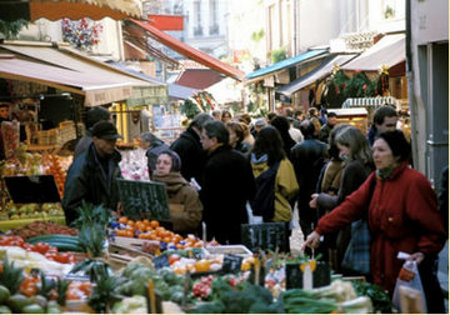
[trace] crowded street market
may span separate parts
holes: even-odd
[[[448,313],[448,2],[412,0],[263,0],[146,0],[4,0],[0,2],[0,313],[161,313],[174,314],[259,313],[302,314],[333,313]]]

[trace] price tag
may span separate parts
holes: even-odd
[[[222,268],[223,272],[227,273],[231,273],[240,272],[241,270],[241,266],[243,258],[241,256],[233,255],[225,255],[224,258]]]

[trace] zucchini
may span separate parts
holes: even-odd
[[[33,244],[40,242],[45,242],[54,240],[70,242],[71,243],[79,244],[79,241],[78,237],[65,235],[49,234],[51,235],[42,235],[31,238],[30,237],[27,241],[28,243]]]

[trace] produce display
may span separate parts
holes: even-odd
[[[15,153],[19,146],[20,140],[20,123],[15,120],[11,122],[3,121],[0,125],[4,148],[5,156],[7,158],[13,157]]]
[[[44,157],[43,162],[44,173],[48,175],[53,175],[58,189],[59,194],[61,198],[63,197],[65,180],[66,178],[66,174],[68,167],[64,168],[62,166],[68,163],[63,161],[72,159],[65,159],[59,156],[53,155],[48,155]]]
[[[0,294],[0,311],[19,313],[83,312],[88,313],[140,313],[163,312],[167,302],[177,305],[182,312],[191,313],[368,313],[376,311],[389,311],[387,294],[379,287],[366,283],[346,281],[338,279],[327,285],[311,289],[286,288],[286,265],[294,264],[300,273],[310,269],[313,275],[323,263],[307,256],[267,251],[252,252],[242,245],[220,245],[210,242],[206,244],[193,235],[183,237],[163,227],[155,220],[132,221],[125,217],[112,220],[107,209],[83,203],[79,210],[79,217],[71,228],[57,224],[36,221],[21,228],[14,229],[0,237]],[[117,239],[130,241],[129,246],[116,246]],[[121,249],[118,255],[117,248]]]
[[[31,219],[48,219],[51,217],[64,216],[64,211],[59,203],[45,203],[41,205],[33,203],[20,205],[20,206],[13,203],[9,202],[4,210],[5,211],[0,212],[0,220],[8,220]]]
[[[143,240],[151,240],[160,242],[159,250],[173,249],[200,248],[204,246],[203,241],[191,234],[186,237],[180,235],[161,226],[157,220],[149,220],[135,221],[131,220],[126,217],[120,217],[118,222],[112,225],[113,234],[118,237],[137,238]],[[144,250],[151,253],[155,249],[151,246],[147,247],[144,245]],[[207,246],[218,245],[218,242],[211,242]]]
[[[51,222],[36,221],[21,228],[11,230],[8,234],[22,237],[24,240],[28,240],[29,243],[31,238],[38,237],[38,236],[55,234],[62,235],[71,235],[73,236],[78,234],[77,230],[63,225],[56,224]]]

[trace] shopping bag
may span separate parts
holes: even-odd
[[[393,298],[392,302],[394,307],[403,312],[401,308],[401,287],[406,287],[420,292],[421,300],[417,303],[421,303],[422,309],[425,314],[427,311],[426,300],[417,264],[415,261],[411,261],[407,260],[410,255],[399,251],[397,258],[406,260],[401,269],[397,278],[396,285],[394,291]]]
[[[369,228],[366,220],[362,219],[352,223],[352,229],[351,231],[352,235],[341,264],[341,267],[348,272],[361,275],[370,275],[370,254],[371,236]]]

